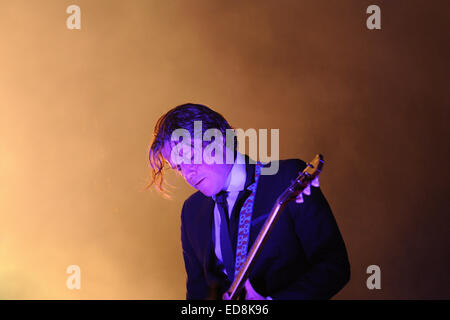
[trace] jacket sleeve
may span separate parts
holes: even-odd
[[[350,278],[350,267],[347,253],[344,242],[330,208],[319,187],[311,187],[311,196],[303,196],[304,202],[300,204],[293,202],[289,203],[286,209],[291,214],[297,236],[300,242],[307,259],[309,267],[306,272],[299,274],[298,278],[287,287],[270,295],[274,299],[305,299],[309,300],[318,299],[329,299],[343,288]]]
[[[185,202],[182,209],[181,218],[181,237],[183,256],[185,265],[185,269],[187,274],[186,287],[186,300],[194,300],[206,299],[208,296],[208,286],[204,275],[204,271],[202,265],[195,254],[191,243],[189,237],[187,230],[186,220],[185,218],[187,209],[186,208],[186,202]]]

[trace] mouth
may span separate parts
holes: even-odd
[[[205,178],[204,178],[200,180],[194,185],[196,187],[200,185]]]

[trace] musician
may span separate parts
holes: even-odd
[[[277,197],[283,192],[305,167],[305,162],[298,159],[278,160],[276,174],[262,175],[260,170],[274,164],[253,163],[249,157],[237,151],[236,146],[231,149],[235,161],[230,163],[225,162],[226,151],[231,151],[223,138],[223,160],[212,163],[206,159],[200,163],[181,160],[173,156],[179,154],[179,149],[175,149],[179,142],[173,140],[172,133],[177,129],[185,129],[195,138],[194,121],[201,121],[203,134],[207,129],[217,129],[226,137],[226,130],[232,128],[222,115],[203,105],[188,103],[174,108],[162,116],[155,126],[154,137],[148,154],[153,176],[148,186],[154,185],[161,193],[166,193],[163,176],[166,169],[165,163],[178,172],[197,191],[184,201],[181,214],[181,240],[186,273],[187,299],[229,299],[227,291],[236,275],[236,260],[242,260],[250,249],[274,204]],[[304,192],[286,206],[257,259],[247,281],[241,299],[329,299],[345,286],[350,277],[350,268],[345,245],[331,210],[319,187],[317,178]],[[190,141],[191,155],[205,150],[210,142],[198,141],[194,138]],[[244,215],[251,215],[251,220],[246,225],[241,221]],[[247,240],[247,250],[243,253],[242,246]],[[217,156],[214,151],[210,156]]]

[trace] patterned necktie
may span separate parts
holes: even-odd
[[[228,205],[227,200],[228,192],[224,191],[220,191],[216,196],[216,201],[220,214],[221,221],[220,224],[220,243],[223,262],[229,278],[231,282],[234,277],[234,255],[232,249],[230,238],[229,228],[228,223],[229,218],[228,209]]]

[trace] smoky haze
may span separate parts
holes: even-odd
[[[170,201],[143,189],[149,178],[147,153],[156,119],[170,108],[188,101],[208,105],[224,115],[235,128],[279,128],[280,158],[300,158],[308,162],[318,152],[326,158],[320,185],[330,204],[348,248],[352,272],[351,282],[335,297],[341,299],[450,298],[448,190],[448,70],[448,4],[444,1],[392,1],[380,3],[382,30],[367,30],[365,22],[370,1],[213,1],[207,0],[129,1],[107,0],[49,1],[0,0],[0,215],[0,299],[183,299],[185,295],[185,276],[180,239],[180,212],[184,199],[195,191],[171,172],[167,178],[175,187]],[[366,268],[373,264],[381,266],[383,290],[368,290]],[[81,269],[81,290],[66,289],[66,267],[77,264]],[[66,29],[67,7],[73,3],[81,7],[81,30]]]

